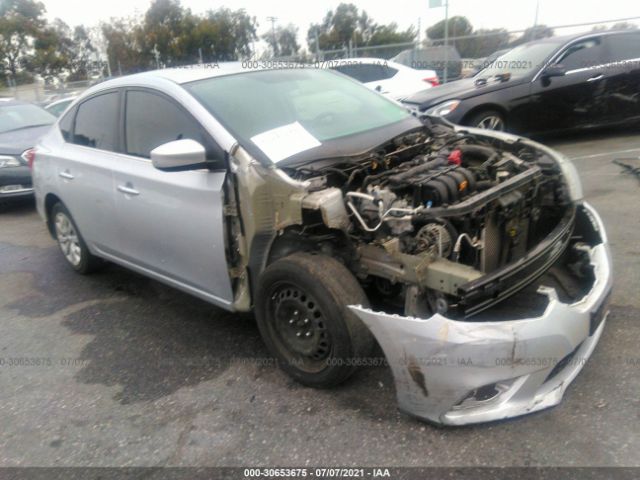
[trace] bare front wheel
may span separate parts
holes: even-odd
[[[53,225],[57,242],[65,258],[71,267],[78,272],[84,274],[89,273],[102,265],[102,261],[90,253],[78,229],[66,207],[62,203],[57,203],[52,209],[51,213]]]
[[[348,378],[370,353],[374,342],[373,337],[367,328],[347,306],[352,305],[369,305],[366,296],[359,283],[347,268],[335,259],[327,256],[297,253],[276,261],[267,268],[260,277],[255,306],[257,322],[263,339],[283,370],[300,383],[316,387],[326,387],[338,384]]]

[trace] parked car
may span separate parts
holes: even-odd
[[[0,100],[0,201],[33,195],[31,173],[28,165],[32,158],[32,149],[38,140],[50,127],[56,121],[55,117],[40,107],[29,103],[16,100]]]
[[[532,134],[623,123],[640,117],[640,30],[617,32],[596,32],[584,35],[547,38],[515,47],[472,78],[459,80],[432,90],[426,90],[404,100],[407,105],[431,115],[440,115],[458,124],[525,134]]]
[[[326,387],[345,381],[358,365],[372,364],[371,349],[377,339],[393,371],[401,410],[440,424],[465,424],[516,416],[556,405],[592,352],[604,328],[612,274],[606,234],[597,212],[583,200],[578,174],[567,158],[536,142],[502,133],[454,127],[438,118],[417,119],[402,106],[337,73],[323,69],[248,70],[224,63],[217,68],[168,69],[109,80],[86,91],[38,144],[33,166],[37,208],[71,268],[86,274],[107,259],[232,311],[254,311],[265,343],[284,371],[306,386]]]
[[[492,66],[496,60],[497,60],[511,49],[507,48],[508,49],[501,49],[496,51],[484,58],[476,59],[472,68],[468,75],[464,76],[476,76],[479,72]]]
[[[57,117],[59,117],[73,101],[77,96],[72,96],[68,97],[54,101],[46,105],[44,108],[52,114]]]
[[[417,70],[388,60],[372,58],[349,58],[351,59],[329,60],[323,63],[329,67],[363,83],[369,88],[398,100],[428,88],[439,85],[439,79],[434,70]]]

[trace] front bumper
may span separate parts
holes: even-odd
[[[19,166],[15,167],[8,167],[0,169],[0,199],[32,196],[33,192],[31,172],[27,166]]]
[[[399,408],[409,414],[438,424],[459,425],[499,420],[533,412],[559,404],[566,389],[580,371],[595,348],[606,322],[607,301],[612,285],[611,258],[605,232],[600,218],[593,208],[584,202],[583,207],[600,242],[589,250],[595,280],[588,294],[574,304],[561,303],[553,288],[540,287],[539,293],[547,295],[549,302],[545,312],[539,317],[515,320],[480,322],[450,320],[439,314],[423,319],[376,312],[357,306],[350,307],[370,329],[382,348],[391,367],[395,382]]]

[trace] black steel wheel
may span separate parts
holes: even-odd
[[[369,305],[366,296],[355,278],[344,265],[329,256],[297,253],[278,260],[268,267],[261,275],[255,301],[257,323],[266,345],[278,361],[281,368],[296,380],[306,385],[317,387],[329,387],[347,379],[370,353],[374,340],[367,328],[348,307],[348,305]]]

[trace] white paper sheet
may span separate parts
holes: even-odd
[[[296,122],[266,131],[250,138],[267,156],[272,161],[276,163],[293,155],[301,152],[321,145],[321,143],[298,122]]]

